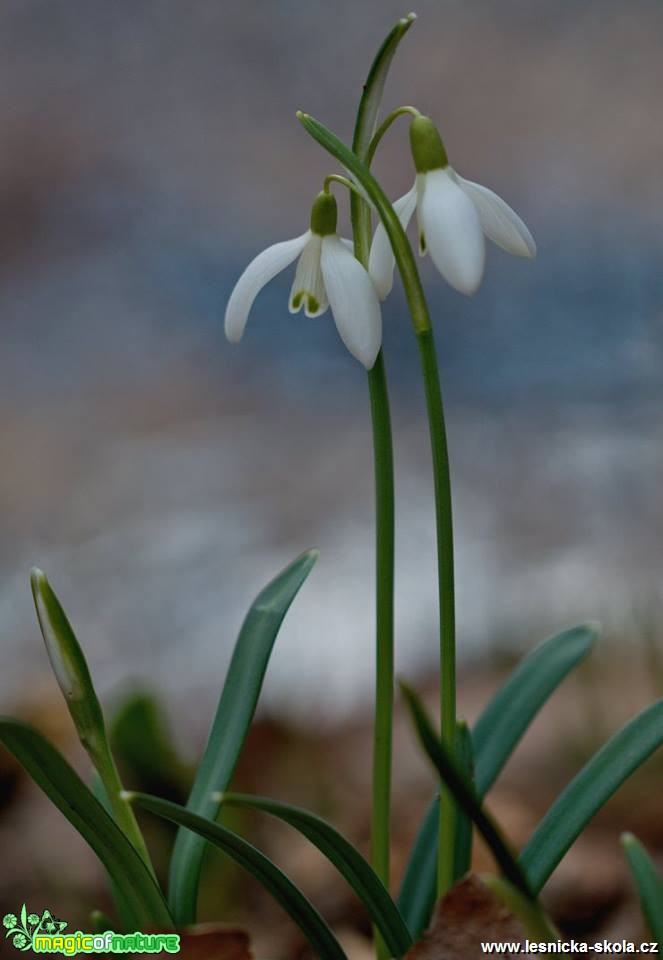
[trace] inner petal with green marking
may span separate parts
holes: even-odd
[[[324,313],[328,306],[328,302],[321,270],[321,253],[322,237],[313,232],[298,260],[295,277],[289,299],[289,309],[291,313],[299,312],[303,306],[307,316],[312,317],[318,316]]]

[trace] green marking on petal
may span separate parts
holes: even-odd
[[[320,308],[320,303],[313,295],[309,294],[307,298],[308,302],[308,311],[312,314],[316,313]]]
[[[304,295],[305,294],[301,291],[296,293],[292,299],[291,303],[293,311],[298,311],[301,307]]]

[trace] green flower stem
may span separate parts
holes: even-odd
[[[115,821],[135,848],[152,874],[154,875],[154,869],[141,831],[136,820],[132,807],[123,797],[124,788],[120,778],[118,770],[107,739],[93,747],[88,747],[88,753],[103,785],[107,795]]]
[[[373,136],[369,145],[366,157],[366,163],[370,166],[376,150],[381,140],[396,119],[404,115],[409,115],[412,117],[417,117],[421,116],[420,112],[413,106],[406,105],[396,109],[389,114],[378,128]]]
[[[330,192],[330,183],[338,183],[344,186],[352,193],[361,196],[356,186],[349,178],[336,174],[331,174],[326,176],[323,183],[323,191],[326,193]]]
[[[389,401],[383,356],[380,350],[375,365],[367,372],[373,434],[375,489],[376,534],[376,677],[372,799],[371,862],[375,871],[388,889],[390,876],[390,817],[394,683],[394,558],[395,544],[393,448]]]
[[[324,125],[308,115],[298,112],[297,117],[309,134],[348,169],[359,182],[377,211],[387,232],[402,280],[418,344],[425,391],[433,462],[438,558],[438,589],[440,605],[440,625],[442,742],[452,756],[455,752],[455,627],[451,493],[444,413],[435,349],[427,304],[412,249],[401,224],[384,192],[364,162]],[[439,844],[438,892],[445,893],[453,876],[454,847],[452,799],[444,787],[441,791],[440,814],[442,823]]]
[[[393,446],[389,398],[382,349],[372,369],[368,371],[368,379],[374,450],[376,552],[376,672],[371,825],[371,865],[388,890],[390,880],[390,829],[394,680],[394,561],[395,539]],[[410,14],[398,21],[381,46],[371,66],[358,107],[352,145],[353,155],[370,164],[368,154],[377,123],[385,84],[390,65],[399,43],[416,18]],[[351,192],[351,211],[355,256],[367,268],[372,230],[370,207],[355,188]],[[377,960],[388,960],[390,952],[378,930],[373,928]]]
[[[455,621],[453,534],[450,472],[444,412],[433,332],[429,331],[416,333],[423,376],[434,470],[434,485],[438,555],[438,586],[440,617],[440,658],[441,740],[447,750],[453,753],[455,745],[456,708]],[[442,789],[440,797],[440,834],[438,868],[438,895],[442,896],[454,883],[454,864],[455,802],[448,790]]]

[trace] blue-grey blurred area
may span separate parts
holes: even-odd
[[[131,0],[5,0],[0,8],[0,574],[1,699],[6,710],[46,685],[47,663],[32,610],[27,571],[35,563],[46,571],[70,614],[105,697],[139,681],[159,688],[204,730],[245,610],[260,587],[303,548],[319,546],[322,558],[286,619],[268,675],[264,702],[276,709],[333,717],[360,705],[371,686],[373,658],[373,542],[371,441],[365,373],[340,344],[330,314],[312,321],[287,313],[288,271],[258,297],[241,345],[228,346],[221,331],[225,302],[243,266],[266,245],[302,233],[322,177],[337,168],[297,124],[294,111],[305,108],[349,140],[362,83],[379,42],[404,9],[396,3]],[[540,246],[536,262],[516,260],[491,247],[483,287],[471,301],[452,292],[426,261],[420,261],[435,323],[447,408],[454,486],[460,656],[467,661],[505,647],[528,645],[577,619],[601,619],[621,642],[636,643],[640,623],[658,613],[663,569],[662,454],[663,349],[662,6],[654,0],[422,2],[386,85],[385,108],[413,102],[438,120],[455,168],[503,195],[528,222]],[[384,308],[385,348],[394,416],[398,496],[397,633],[400,667],[411,675],[435,662],[436,605],[434,527],[427,433],[415,346],[399,282]],[[374,168],[391,196],[405,192],[413,179],[404,119],[388,133]]]

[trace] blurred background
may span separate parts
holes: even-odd
[[[292,772],[290,799],[311,798],[311,760],[324,740],[335,759],[339,734],[352,731],[359,755],[343,789],[367,808],[366,762],[373,667],[373,539],[371,442],[365,373],[340,344],[330,314],[314,320],[288,314],[289,271],[259,295],[240,346],[226,344],[221,325],[227,296],[245,264],[268,244],[302,233],[322,177],[336,168],[294,119],[299,107],[318,117],[349,142],[361,86],[377,46],[404,8],[395,3],[133,0],[6,0],[0,7],[0,618],[2,710],[35,718],[70,745],[71,736],[36,626],[27,577],[33,563],[45,569],[78,631],[105,703],[119,705],[133,690],[148,690],[166,707],[185,766],[202,745],[242,616],[260,587],[305,547],[320,547],[320,561],[286,619],[269,669],[256,745]],[[508,662],[548,634],[585,618],[602,620],[607,638],[594,667],[584,672],[556,717],[547,713],[520,763],[530,774],[546,736],[569,749],[559,762],[573,769],[584,746],[660,693],[661,538],[663,321],[661,123],[663,8],[654,0],[422,2],[391,71],[383,107],[412,103],[438,121],[455,169],[502,194],[526,220],[539,244],[536,262],[517,261],[491,246],[483,287],[471,301],[454,293],[424,260],[422,272],[435,323],[448,416],[456,531],[461,708],[472,717]],[[396,607],[399,670],[433,690],[437,625],[433,512],[428,443],[415,346],[398,280],[383,312],[396,445],[398,562]],[[69,829],[22,785],[23,806],[7,808],[7,845],[33,850],[22,889],[73,916],[94,898],[97,868]],[[374,167],[391,197],[403,194],[413,180],[404,120],[384,140]],[[405,737],[396,780],[425,796],[431,782]],[[506,819],[532,788],[514,773]],[[61,854],[72,847],[75,867],[62,880]],[[4,758],[7,797],[16,786],[13,766]],[[367,825],[358,815],[348,830],[361,840]],[[514,814],[516,839],[530,821]],[[330,798],[322,771],[318,794]],[[614,866],[619,891],[628,882]]]

